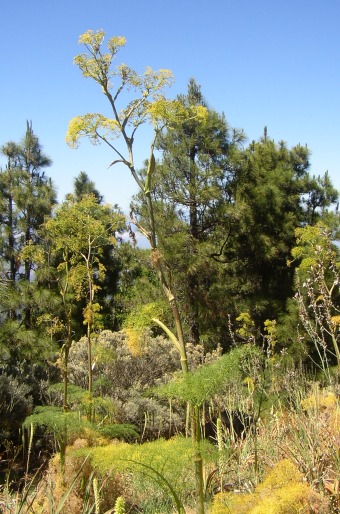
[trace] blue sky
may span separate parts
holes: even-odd
[[[264,126],[268,126],[268,135],[277,141],[284,140],[288,145],[307,144],[312,153],[311,173],[318,175],[328,170],[335,186],[340,190],[340,62],[340,0],[288,0],[284,2],[261,0],[174,0],[170,1],[154,0],[33,0],[29,2],[11,0],[2,3],[0,20],[1,50],[0,112],[0,145],[10,140],[18,141],[24,134],[27,120],[32,120],[33,128],[54,164],[47,172],[56,184],[60,200],[73,189],[74,176],[85,170],[109,203],[117,203],[126,211],[136,187],[125,169],[107,168],[113,157],[104,147],[82,143],[78,150],[70,150],[64,142],[68,121],[75,116],[87,112],[103,112],[106,106],[101,92],[93,82],[83,79],[72,58],[82,50],[77,42],[80,34],[89,29],[104,29],[108,37],[119,35],[127,37],[127,44],[118,58],[140,72],[148,65],[155,69],[167,68],[173,71],[176,83],[169,91],[170,98],[186,91],[188,80],[193,76],[202,87],[202,91],[210,106],[225,115],[231,126],[244,129],[249,141],[261,137]],[[139,140],[139,162],[148,157],[148,140]]]

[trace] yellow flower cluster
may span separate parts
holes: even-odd
[[[87,114],[73,118],[69,123],[66,137],[66,141],[69,146],[73,148],[77,147],[80,137],[89,137],[90,141],[94,144],[98,143],[100,138],[100,131],[103,131],[101,135],[104,138],[119,133],[120,127],[117,121],[106,117],[97,113]]]
[[[252,494],[242,493],[221,493],[216,496],[213,503],[211,514],[296,514],[316,512],[328,512],[323,509],[321,498],[318,494],[313,491],[307,483],[304,483],[302,475],[291,461],[284,459],[276,464],[271,470],[262,484],[259,485]]]
[[[92,30],[88,30],[79,36],[78,43],[83,44],[89,48],[95,53],[99,52],[100,47],[104,40],[105,36],[105,31],[101,30],[94,31]],[[111,54],[111,55],[115,55],[120,48],[126,44],[126,37],[116,36],[109,39],[108,44],[108,48]]]

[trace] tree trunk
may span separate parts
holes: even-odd
[[[189,156],[189,219],[190,241],[190,255],[192,259],[195,259],[196,249],[196,243],[198,240],[198,216],[197,207],[196,188],[197,190],[195,163],[196,151],[195,147],[190,149]],[[195,271],[188,273],[188,280],[187,284],[188,290],[188,302],[189,334],[189,341],[193,344],[198,344],[200,339],[199,325],[198,316],[199,318],[198,301],[199,290],[197,273]]]

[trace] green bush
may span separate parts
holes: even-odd
[[[78,460],[89,454],[88,462],[100,481],[105,481],[105,488],[117,489],[116,482],[117,478],[125,486],[124,497],[127,503],[137,505],[145,512],[155,512],[167,506],[162,512],[171,512],[180,505],[194,503],[195,477],[195,464],[193,460],[194,449],[191,439],[178,436],[166,441],[162,439],[142,444],[131,444],[115,441],[109,445],[88,449],[73,450],[73,457]],[[205,440],[202,444],[202,452],[205,458],[208,474],[217,458],[217,449]],[[72,459],[72,450],[70,450],[68,459]]]
[[[97,429],[102,435],[108,439],[117,439],[129,442],[133,441],[139,438],[139,435],[137,431],[135,426],[130,424],[112,424],[106,425],[101,426]]]

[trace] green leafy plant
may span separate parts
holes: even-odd
[[[135,426],[131,424],[105,424],[98,427],[97,429],[102,435],[108,439],[117,439],[122,440],[127,442],[132,441],[139,439],[139,435],[137,431]]]
[[[23,428],[28,430],[29,434],[31,434],[34,427],[43,427],[52,434],[56,441],[60,454],[61,471],[64,472],[65,467],[66,449],[69,441],[80,435],[89,425],[87,422],[79,417],[78,413],[72,412],[64,412],[62,408],[45,406],[47,407],[37,407],[32,415],[26,418],[23,424]]]
[[[85,452],[89,452],[89,461],[92,467],[101,478],[108,477],[108,482],[118,475],[124,475],[126,483],[130,484],[129,493],[125,492],[127,502],[135,502],[145,509],[151,500],[159,505],[167,503],[169,510],[173,507],[181,514],[186,511],[184,505],[194,501],[192,496],[195,485],[195,467],[192,461],[193,447],[192,439],[178,436],[166,441],[161,439],[151,442],[147,442],[141,445],[116,442],[110,445],[88,449],[74,450],[72,454],[74,458],[81,457]],[[212,466],[215,461],[217,454],[216,448],[208,442],[201,443],[201,451],[204,456],[206,463]]]
[[[151,389],[155,395],[166,398],[176,398],[185,402],[190,402],[192,405],[200,407],[205,402],[224,389],[231,385],[238,383],[242,389],[243,380],[246,376],[245,369],[246,360],[261,356],[261,351],[254,346],[249,344],[234,349],[209,365],[205,365],[195,370],[184,375],[178,375],[175,379],[164,385]]]

